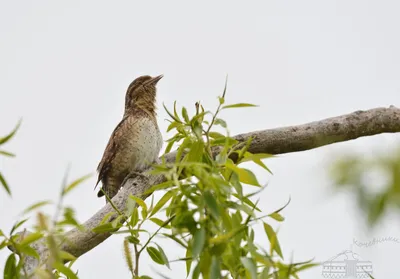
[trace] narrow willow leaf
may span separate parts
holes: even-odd
[[[140,241],[137,237],[133,236],[129,236],[125,238],[131,243],[134,244],[139,244],[140,242]]]
[[[131,226],[134,227],[135,227],[139,220],[138,209],[139,208],[135,207],[131,216],[130,223]]]
[[[182,115],[186,123],[189,123],[190,121],[188,116],[187,109],[184,107],[182,107]]]
[[[198,263],[194,269],[193,271],[192,278],[192,279],[196,279],[200,278],[200,263]]]
[[[165,110],[170,117],[177,122],[181,123],[180,119],[176,117],[170,112],[169,111],[163,102],[163,106]]]
[[[216,219],[219,218],[220,214],[219,209],[217,202],[214,197],[209,191],[205,192],[203,196],[204,198],[204,200],[207,206],[210,210],[212,214]]]
[[[235,172],[238,176],[240,182],[255,186],[260,186],[260,185],[254,173],[247,169],[241,168],[238,167],[229,161],[227,161],[226,166],[226,167]]]
[[[65,251],[60,250],[59,253],[60,258],[64,260],[73,261],[77,259],[76,257],[69,253]]]
[[[189,162],[197,162],[201,161],[202,156],[204,152],[204,143],[200,141],[197,141],[193,143],[189,152],[187,156]]]
[[[37,232],[33,232],[35,233],[31,233],[24,237],[20,243],[18,243],[22,246],[28,245],[42,238],[43,237],[43,233]]]
[[[251,258],[243,257],[241,257],[240,260],[245,268],[247,269],[250,274],[251,277],[249,278],[253,279],[257,279],[257,268],[254,262]]]
[[[176,106],[177,108],[176,104],[177,106],[177,102],[175,100],[174,102],[174,115],[178,120],[179,118],[180,123],[181,122],[178,114],[177,111]]]
[[[174,195],[175,191],[171,190],[164,194],[164,195],[158,202],[154,207],[152,211],[151,212],[150,217],[157,213],[170,199],[173,195]]]
[[[162,258],[166,266],[170,269],[169,261],[164,251],[161,246],[160,246],[156,243],[154,244],[158,247],[158,251],[159,251]]]
[[[173,129],[182,125],[181,123],[174,121],[175,122],[170,122],[172,123],[168,126],[167,131],[168,132]]]
[[[172,141],[168,142],[167,146],[164,152],[165,154],[169,153],[172,149],[173,145],[174,145],[175,141]]]
[[[58,262],[54,262],[56,263],[53,263],[53,267],[55,268],[60,272],[68,277],[68,279],[78,279],[77,275],[69,268]]]
[[[257,107],[257,105],[246,103],[236,103],[238,104],[227,105],[222,107],[222,109],[234,108],[247,107]]]
[[[146,249],[149,255],[153,261],[161,265],[162,265],[166,264],[161,254],[156,248],[152,247],[147,247]]]
[[[15,254],[11,254],[7,259],[4,269],[3,278],[6,279],[15,279],[19,277],[17,273],[16,261]]]
[[[226,77],[224,89],[222,96],[223,100],[225,97],[227,88],[228,76],[228,74]]]
[[[205,243],[206,235],[205,229],[203,228],[199,229],[198,229],[194,235],[193,239],[192,250],[192,254],[193,258],[197,258],[197,257],[201,252]]]
[[[279,222],[280,222],[284,221],[284,217],[278,213],[274,212],[268,215],[268,216]]]
[[[5,179],[1,173],[0,171],[0,182],[2,185],[4,189],[5,189],[9,196],[11,196],[11,191]]]
[[[118,230],[118,227],[115,227],[111,224],[113,223],[105,223],[107,224],[102,224],[92,229],[93,232],[98,233],[113,232]]]
[[[215,125],[219,125],[223,127],[223,128],[227,128],[227,124],[223,119],[217,118],[216,118],[213,124]]]
[[[9,157],[15,157],[15,154],[2,150],[0,150],[0,155],[3,155]]]
[[[158,218],[152,217],[154,218],[150,218],[150,220],[156,224],[161,227],[163,227],[167,229],[171,228],[171,226],[167,224],[166,226],[165,223],[167,221],[164,221]]]
[[[191,247],[188,247],[186,250],[186,259],[187,257],[186,264],[186,272],[187,274],[186,276],[187,278],[191,270],[191,266],[193,261],[192,260],[192,251]]]
[[[11,236],[14,232],[16,230],[25,223],[28,219],[27,217],[26,219],[24,219],[15,224],[12,228],[10,232],[10,234]]]
[[[275,250],[279,256],[283,259],[283,257],[279,242],[276,234],[272,227],[268,224],[264,222],[263,221],[264,229],[269,240],[270,241],[272,250]]]
[[[238,143],[238,141],[230,137],[221,137],[211,141],[211,143],[213,146],[218,145],[223,145],[232,146]]]
[[[181,245],[183,248],[187,249],[188,247],[183,241],[179,239],[174,235],[163,233],[162,234],[162,235],[169,238],[173,240],[177,243]]]
[[[30,246],[24,246],[19,248],[22,253],[28,256],[35,257],[33,258],[39,259],[39,255],[35,249],[34,249]]]
[[[19,128],[21,124],[22,121],[21,118],[15,127],[9,134],[4,137],[1,137],[0,140],[0,145],[4,144],[5,143],[11,139],[15,134]]]
[[[65,195],[71,191],[77,186],[82,183],[86,180],[92,176],[92,174],[88,174],[79,178],[72,182],[67,186],[63,189],[63,193],[61,194]]]
[[[221,138],[225,138],[225,136],[220,133],[216,132],[209,132],[209,136],[215,139]]]
[[[147,211],[147,206],[145,202],[141,199],[138,197],[131,195],[128,197],[133,200],[141,206],[141,207],[146,209]]]
[[[218,258],[215,256],[213,256],[212,259],[210,271],[210,279],[217,279],[221,278],[220,270],[220,266]]]
[[[30,206],[23,211],[23,214],[26,214],[34,210],[35,209],[39,208],[45,205],[52,204],[52,201],[40,201],[42,202],[38,202]]]
[[[112,211],[108,213],[107,213],[103,218],[100,223],[100,224],[104,224],[108,222],[111,217],[112,216],[117,214],[117,213]]]

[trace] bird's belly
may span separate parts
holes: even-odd
[[[126,157],[127,162],[128,172],[137,171],[142,171],[154,162],[158,157],[161,148],[160,141],[161,135],[158,128],[151,120],[145,120],[138,123],[132,127],[132,137],[127,138],[126,145],[126,152],[130,154]]]

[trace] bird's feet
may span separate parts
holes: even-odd
[[[134,171],[131,172],[126,176],[121,185],[122,187],[125,184],[128,179],[133,179],[137,177],[142,177],[146,182],[148,181],[148,177],[142,173]]]

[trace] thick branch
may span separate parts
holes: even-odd
[[[248,150],[253,153],[259,153],[280,154],[307,150],[334,143],[351,140],[361,137],[375,135],[383,133],[391,133],[400,132],[400,109],[391,106],[390,108],[378,108],[365,111],[357,111],[353,113],[296,126],[285,127],[274,129],[263,130],[235,136],[235,140],[245,141],[250,137],[254,138]],[[62,249],[78,257],[94,248],[109,237],[111,233],[95,233],[91,230],[98,225],[105,215],[114,210],[108,203],[92,217],[83,224],[86,229],[84,232],[74,229],[66,233],[64,237],[66,241],[63,242]],[[153,185],[160,183],[165,179],[161,176],[146,176],[149,178],[139,177],[127,180],[122,189],[112,200],[115,205],[120,211],[124,211],[127,199],[129,195],[140,196]],[[43,261],[48,258],[48,250],[43,247],[34,247],[40,254],[42,263],[40,265],[46,264]],[[28,261],[27,271],[33,271],[37,265],[37,261]],[[177,153],[173,152],[166,155],[167,162],[173,162]]]

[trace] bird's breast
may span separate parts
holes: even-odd
[[[158,157],[162,144],[162,136],[156,123],[147,117],[145,117],[138,119],[132,119],[127,131],[126,132],[126,136],[123,141],[122,145],[124,146],[124,154],[120,154],[122,158],[123,156],[130,171],[141,171],[154,162]]]

